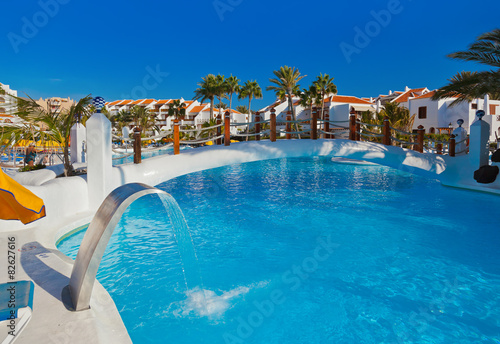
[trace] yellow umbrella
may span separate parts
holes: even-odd
[[[28,140],[23,139],[16,142],[15,146],[26,147],[27,147],[32,143],[34,142],[30,140]]]
[[[20,220],[23,224],[27,224],[43,217],[46,216],[43,200],[8,176],[0,169],[0,219],[7,220]]]
[[[52,140],[43,141],[39,140],[36,144],[37,147],[60,147],[60,143]]]

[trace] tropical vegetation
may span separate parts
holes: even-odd
[[[186,112],[186,104],[179,99],[175,100],[173,100],[173,101],[169,106],[168,112],[168,116],[173,116],[176,120],[185,118]]]
[[[249,99],[249,103],[248,107],[249,111],[249,115],[247,119],[248,124],[250,122],[251,114],[251,105],[252,99],[261,99],[262,97],[262,90],[257,81],[248,80],[245,83],[241,88],[240,93],[238,98],[241,100],[242,99],[247,98]],[[247,128],[247,134],[249,133],[249,129],[250,125],[248,125]],[[247,141],[248,139],[248,135],[246,139]]]
[[[232,75],[230,77],[226,79],[225,84],[225,90],[229,98],[229,109],[232,109],[232,100],[233,94],[239,94],[241,87],[239,84],[240,80],[236,77]]]
[[[319,118],[324,119],[323,110],[324,112],[324,106],[323,102],[326,95],[337,94],[337,88],[333,81],[334,78],[329,76],[328,74],[320,74],[317,78],[313,83],[314,86],[316,86],[316,89],[320,96],[321,103],[319,104],[320,108],[320,114]]]
[[[198,100],[202,103],[207,100],[211,101],[210,102],[210,118],[214,118],[214,102],[215,98],[219,93],[218,87],[218,83],[215,75],[209,74],[202,78],[202,82],[198,83],[198,88],[194,91],[195,95],[194,100]]]
[[[295,67],[283,66],[278,70],[273,71],[275,78],[270,78],[269,81],[275,85],[268,86],[266,89],[267,90],[275,91],[278,98],[282,98],[285,94],[288,100],[288,106],[289,110],[292,114],[292,119],[296,122],[296,116],[295,109],[293,105],[293,95],[299,93],[299,87],[298,82],[306,76],[301,74]],[[299,127],[295,124],[297,132]]]
[[[18,108],[16,115],[23,119],[22,124],[13,126],[4,127],[1,136],[1,140],[13,144],[24,139],[31,140],[35,142],[39,140],[44,141],[51,141],[55,142],[63,147],[63,152],[64,174],[67,176],[73,174],[74,171],[69,156],[69,142],[71,127],[84,116],[90,117],[89,108],[92,98],[89,94],[71,106],[68,111],[58,112],[43,108],[32,99],[26,100],[21,98],[17,98]],[[47,129],[41,131],[42,126]]]
[[[477,72],[464,71],[458,73],[448,80],[448,84],[438,89],[433,97],[434,100],[451,97],[458,98],[451,104],[455,104],[466,101],[472,101],[473,99],[482,98],[487,95],[494,99],[500,99],[500,29],[496,29],[490,32],[486,33],[479,36],[476,41],[469,46],[468,50],[451,53],[448,57],[459,60],[476,62],[490,67],[493,69]]]

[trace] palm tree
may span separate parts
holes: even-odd
[[[131,114],[130,113],[125,111],[126,110],[121,110],[115,115],[111,116],[110,121],[111,121],[113,126],[117,128],[120,133],[124,127],[128,125],[132,120]]]
[[[89,94],[87,97],[80,99],[78,103],[71,106],[67,114],[62,116],[58,115],[54,118],[50,115],[45,118],[49,121],[42,120],[48,127],[51,132],[53,137],[57,139],[61,135],[60,139],[64,144],[64,170],[65,176],[68,176],[73,170],[69,157],[69,150],[70,134],[72,126],[77,122],[77,116],[84,116],[89,117],[88,106],[92,102],[92,98]],[[60,120],[56,117],[61,117]]]
[[[222,115],[222,99],[227,98],[226,92],[227,86],[224,76],[219,74],[215,78],[216,97],[218,98],[219,102],[219,108],[218,106],[219,111],[219,115]]]
[[[257,99],[261,99],[262,97],[262,90],[257,81],[253,81],[249,80],[245,82],[245,83],[242,87],[239,94],[238,99],[243,99],[247,97],[249,98],[249,105],[248,107],[249,111],[249,115],[247,121],[248,124],[250,122],[251,112],[251,102],[253,98]],[[247,135],[249,132],[249,124],[247,127]],[[248,135],[246,138],[247,142],[248,140]]]
[[[470,101],[477,98],[482,98],[487,94],[494,99],[500,99],[500,28],[493,31],[480,35],[475,42],[470,45],[468,51],[461,51],[450,54],[448,57],[465,61],[472,61],[496,68],[488,71],[476,72],[462,72],[449,79],[448,85],[444,86],[437,90],[433,98],[435,100],[452,97],[458,98],[451,104],[453,105],[465,101]]]
[[[195,91],[195,97],[192,99],[196,100],[200,99],[201,104],[206,100],[210,100],[210,118],[213,118],[214,100],[218,92],[216,77],[212,74],[208,74],[207,76],[202,78],[202,82],[198,83],[198,87]]]
[[[208,129],[202,129],[201,133],[201,137],[206,138],[213,136],[215,136],[217,132],[217,128],[211,128],[216,125],[217,125],[217,120],[214,118],[210,118],[209,121],[205,122],[202,124],[202,128],[210,128]],[[222,131],[223,133],[223,128]]]
[[[240,105],[236,107],[236,111],[241,112],[239,113],[245,114],[249,113],[249,112],[247,107],[243,105]]]
[[[229,106],[224,103],[220,103],[222,104],[216,104],[215,107],[217,109],[227,109],[228,107]]]
[[[377,117],[381,118],[383,123],[383,119],[385,116],[389,117],[389,121],[392,127],[403,131],[412,132],[413,123],[415,118],[415,114],[410,116],[410,111],[406,107],[402,106],[395,102],[389,102],[385,104],[384,109],[380,111]],[[383,124],[382,122],[378,124]]]
[[[26,100],[18,97],[14,97],[17,103],[17,111],[15,115],[22,119],[21,124],[17,124],[13,126],[8,126],[2,127],[2,134],[1,139],[6,141],[9,143],[3,147],[9,146],[22,139],[29,139],[36,141],[41,138],[40,123],[37,123],[40,115],[43,111],[51,111],[44,109],[37,104],[36,101],[28,96],[29,100]]]
[[[69,158],[69,141],[71,128],[77,121],[80,116],[89,116],[89,105],[93,99],[89,94],[71,106],[68,111],[60,112],[52,112],[50,108],[46,110],[36,103],[33,99],[25,100],[17,97],[18,103],[18,112],[15,114],[20,117],[25,123],[19,126],[8,127],[9,130],[4,132],[2,138],[7,138],[12,142],[20,139],[29,137],[36,141],[37,139],[54,141],[63,146],[64,154],[63,160],[65,176],[71,175],[74,171]],[[43,124],[48,130],[41,131],[37,124]]]
[[[266,90],[270,90],[275,91],[278,97],[283,93],[288,97],[288,104],[289,110],[292,114],[293,120],[296,121],[296,116],[295,109],[293,105],[293,95],[297,90],[298,86],[298,82],[306,76],[301,76],[299,70],[294,67],[283,66],[277,71],[272,71],[277,78],[270,78],[269,81],[275,85],[268,86]],[[298,127],[296,124],[296,129],[298,132]]]
[[[229,96],[229,109],[232,109],[232,98],[233,94],[239,94],[241,88],[239,84],[240,80],[236,77],[231,75],[230,77],[226,79],[225,84],[226,82],[226,91]]]
[[[184,118],[184,117],[186,113],[186,104],[179,99],[177,99],[172,102],[169,106],[168,112],[168,116],[173,116],[176,118],[174,119]]]
[[[135,126],[140,126],[140,124],[141,118],[148,115],[147,111],[144,107],[136,105],[133,108],[132,106],[131,113],[132,121],[134,122]]]
[[[313,83],[316,86],[321,97],[321,105],[320,103],[321,110],[319,119],[324,119],[323,110],[324,106],[323,102],[326,95],[335,94],[337,93],[337,88],[336,86],[333,82],[333,76],[332,78],[327,74],[324,75],[320,73],[320,74],[317,78]]]
[[[309,89],[303,89],[302,93],[300,95],[300,105],[304,107],[304,108],[308,108],[310,112],[310,116],[312,117],[312,113],[313,105],[315,101],[316,88],[312,85]]]

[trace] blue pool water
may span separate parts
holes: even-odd
[[[111,294],[134,343],[500,343],[500,238],[497,211],[500,199],[496,196],[443,187],[437,182],[379,166],[337,165],[326,158],[274,160],[236,165],[185,175],[158,186],[174,196],[185,214],[195,244],[203,285],[199,290],[187,292],[178,250],[160,200],[155,196],[142,197],[128,209],[111,239],[97,277]],[[59,249],[74,258],[84,234],[80,233],[60,242]],[[202,301],[201,288],[206,296],[206,306]]]
[[[141,155],[142,160],[153,157],[163,155],[173,155],[173,146],[170,145],[160,149],[152,151],[144,151]],[[113,160],[113,166],[129,163],[133,163],[134,159],[133,155]],[[192,148],[189,146],[181,146],[179,150],[190,149]],[[120,154],[114,153],[114,157],[118,158],[119,157],[124,155],[126,153]],[[128,153],[133,153],[133,148],[128,149]]]

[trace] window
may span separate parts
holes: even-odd
[[[427,107],[419,107],[418,112],[418,117],[419,119],[423,119],[427,118]]]
[[[477,110],[477,103],[473,103],[472,105],[471,103],[471,109],[473,110]]]
[[[490,104],[490,115],[496,115],[496,105]]]
[[[430,134],[435,134],[435,129],[436,128],[432,127],[430,129]]]

